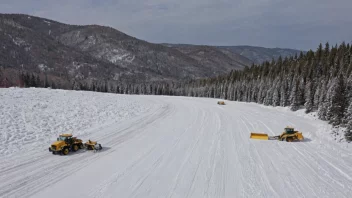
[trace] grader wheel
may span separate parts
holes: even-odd
[[[287,137],[286,140],[288,142],[293,142],[293,138],[291,137]]]
[[[73,146],[72,148],[74,152],[78,151],[79,148],[77,144],[73,145]]]
[[[69,151],[69,149],[68,148],[64,148],[62,151],[63,156],[64,155],[68,155]]]

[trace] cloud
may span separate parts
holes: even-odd
[[[219,45],[254,45],[268,47],[282,47],[302,49],[306,50],[311,48],[315,49],[319,42],[329,42],[334,43],[344,41],[351,42],[352,28],[352,19],[349,15],[352,5],[352,0],[297,0],[293,1],[281,0],[150,0],[106,0],[102,1],[92,0],[62,0],[58,1],[54,0],[1,0],[0,5],[0,12],[13,13],[24,13],[52,19],[71,24],[97,24],[110,26],[138,38],[157,43],[165,42]]]

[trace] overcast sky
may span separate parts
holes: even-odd
[[[340,43],[341,41],[352,42],[352,0],[228,0],[0,0],[0,13],[23,13],[51,19],[70,24],[95,24],[111,26],[129,35],[151,42],[160,43],[164,42],[173,43],[203,44],[210,45],[252,45],[256,46],[292,48],[304,50],[316,48],[320,42]]]

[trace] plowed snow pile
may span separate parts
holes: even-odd
[[[331,126],[311,115],[302,114],[302,111],[292,112],[284,108],[265,107],[257,104],[226,101],[226,105],[217,105],[216,99],[155,96],[134,96],[84,92],[41,89],[0,89],[0,134],[0,197],[18,197],[51,198],[72,197],[77,198],[100,197],[104,198],[129,197],[153,198],[188,197],[204,198],[227,197],[278,197],[305,197],[350,198],[352,194],[352,145],[345,142],[337,142],[331,134]],[[96,153],[83,150],[72,152],[67,156],[53,155],[47,150],[50,144],[61,132],[72,132],[84,140],[90,139],[99,141],[104,149]],[[280,135],[287,124],[302,132],[305,138],[303,142],[290,142],[255,140],[249,138],[251,132],[260,132],[272,135]]]

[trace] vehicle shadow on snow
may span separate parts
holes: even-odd
[[[309,138],[303,138],[305,139],[301,141],[295,140],[297,141],[288,142],[284,141],[282,142],[289,143],[304,143],[313,141]]]
[[[81,154],[89,152],[87,153],[91,153],[96,154],[101,153],[107,151],[111,149],[111,147],[103,147],[102,150],[97,151],[91,150],[81,149],[75,152],[71,152],[73,151],[69,152],[69,154],[68,155],[64,155],[56,154],[56,155],[65,157],[66,156],[72,156]]]
[[[98,153],[96,154],[101,153],[107,151],[111,149],[111,147],[105,147],[103,146],[101,150],[93,151],[95,150],[89,150],[83,149],[76,152],[72,152],[68,155],[72,154],[70,155],[74,154],[72,155],[83,153],[89,152],[90,153]]]
[[[313,141],[309,138],[304,138],[304,140],[300,142],[309,142]]]

